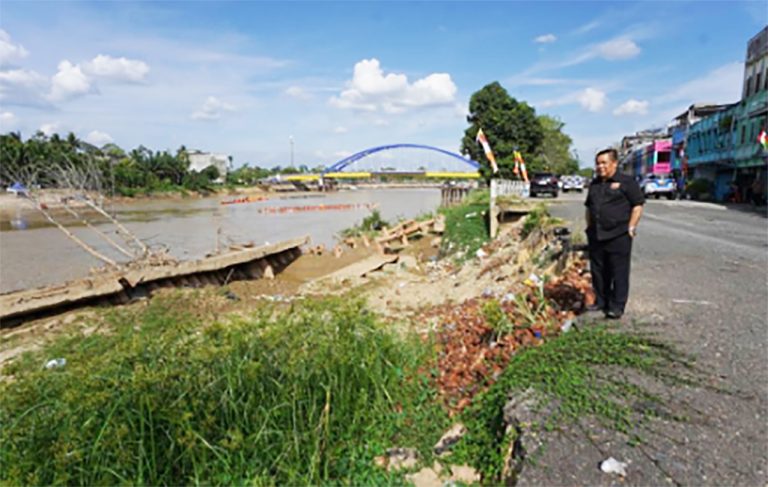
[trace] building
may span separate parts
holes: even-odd
[[[768,163],[768,154],[758,141],[759,132],[768,126],[768,25],[748,42],[745,63],[742,99],[690,125],[686,136],[685,147],[690,179],[705,179],[711,182],[714,198],[719,201],[729,200],[748,201],[755,190],[766,195],[766,170]]]
[[[668,139],[669,135],[667,129],[655,129],[640,131],[634,134],[623,137],[620,145],[618,149],[619,155],[619,166],[622,173],[638,178],[646,174],[645,168],[645,151],[646,147],[658,141]]]
[[[691,105],[686,111],[675,117],[668,127],[671,138],[671,171],[674,177],[679,180],[680,178],[687,179],[688,175],[688,167],[686,153],[686,145],[688,137],[688,133],[691,126],[702,119],[727,109],[731,105],[725,104],[717,104],[697,103]]]
[[[233,157],[222,154],[215,154],[196,150],[188,152],[189,163],[189,170],[191,171],[200,172],[211,166],[215,167],[219,173],[219,178],[213,182],[219,183],[223,183],[226,179],[227,174],[231,167]]]

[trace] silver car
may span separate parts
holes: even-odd
[[[565,175],[560,180],[562,183],[562,188],[563,192],[573,191],[574,190],[580,192],[584,191],[585,184],[585,180],[582,176],[576,175]]]

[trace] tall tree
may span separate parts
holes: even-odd
[[[562,175],[576,173],[579,168],[578,161],[571,152],[572,140],[568,135],[563,132],[565,124],[558,119],[547,115],[542,115],[537,118],[543,130],[543,136],[542,143],[539,150],[533,157],[528,165],[529,171],[547,171]]]
[[[488,180],[491,176],[491,169],[482,149],[475,141],[478,130],[482,128],[496,157],[501,177],[511,177],[514,164],[513,152],[518,149],[527,161],[539,151],[544,135],[534,109],[525,102],[520,102],[514,98],[497,82],[492,82],[473,94],[470,99],[468,121],[471,125],[465,131],[462,141],[462,153],[467,154],[473,159],[481,163],[481,174]]]

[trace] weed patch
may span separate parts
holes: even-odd
[[[503,408],[511,393],[532,390],[558,406],[550,426],[557,421],[570,421],[586,416],[593,416],[618,431],[629,432],[653,415],[653,406],[637,411],[635,404],[659,404],[660,398],[624,378],[619,371],[631,371],[669,383],[686,382],[693,383],[693,367],[691,361],[668,346],[648,336],[623,332],[603,327],[597,327],[563,335],[557,339],[544,342],[541,346],[526,349],[514,355],[496,383],[476,398],[462,415],[469,432],[457,448],[456,457],[472,462],[483,473],[485,479],[499,479],[509,438],[505,436]]]
[[[477,191],[471,193],[463,204],[439,210],[445,215],[446,226],[442,241],[441,250],[442,255],[457,255],[457,261],[462,262],[470,258],[486,243],[490,240],[486,220],[489,204],[487,191]]]

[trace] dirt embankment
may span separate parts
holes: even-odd
[[[375,248],[359,245],[354,248],[345,247],[340,256],[329,250],[319,254],[307,252],[272,279],[232,282],[226,288],[208,287],[198,289],[160,290],[156,293],[196,293],[194,313],[211,320],[229,319],[251,312],[265,302],[291,302],[313,296],[350,293],[364,297],[372,309],[386,317],[396,326],[405,326],[418,332],[428,332],[438,325],[436,319],[425,319],[427,310],[480,297],[502,299],[532,274],[540,277],[557,272],[557,261],[551,259],[551,242],[542,237],[527,239],[524,244],[519,240],[520,223],[503,226],[500,237],[485,246],[480,254],[460,264],[450,258],[438,259],[438,251],[432,238],[413,239],[397,256],[397,260],[389,263],[377,260]],[[104,310],[86,308],[28,322],[17,328],[0,330],[0,365],[26,351],[34,349],[63,334],[79,331],[86,333],[95,332],[104,321]],[[147,298],[125,305],[129,308],[147,306]],[[372,263],[370,269],[365,268],[367,261]]]

